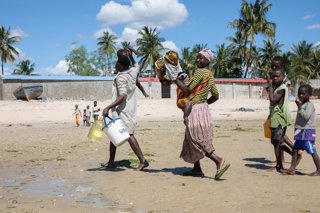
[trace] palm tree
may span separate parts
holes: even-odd
[[[15,56],[19,56],[19,52],[15,49],[13,45],[21,40],[21,37],[19,36],[12,36],[11,34],[10,27],[7,31],[3,26],[1,26],[0,31],[0,49],[1,65],[2,75],[4,75],[4,63],[6,63],[8,59],[12,64],[15,62]]]
[[[295,85],[298,85],[303,82],[303,83],[307,83],[310,78],[315,74],[314,72],[312,61],[314,52],[314,48],[312,44],[307,43],[306,41],[303,41],[298,43],[298,45],[294,45],[291,49],[291,55],[292,53],[291,62],[291,66],[288,74],[290,79],[292,79],[293,83],[298,83]]]
[[[215,50],[216,56],[212,63],[212,69],[214,73],[214,76],[220,78],[227,77],[230,70],[229,68],[230,52],[230,48],[228,48],[224,43],[220,45],[217,45],[216,48],[216,52]]]
[[[122,48],[125,49],[129,49],[130,45],[131,47],[130,42],[124,41],[125,42],[121,42]]]
[[[263,40],[264,47],[262,48],[260,48],[261,60],[261,66],[262,64],[261,70],[262,70],[266,73],[267,71],[271,69],[271,63],[274,56],[282,54],[281,53],[281,49],[280,49],[283,45],[273,39],[271,40]]]
[[[24,60],[20,61],[16,66],[17,66],[17,69],[14,69],[13,74],[24,75],[29,75],[34,71],[34,67],[35,65],[33,62],[32,64],[30,60]]]
[[[116,51],[115,44],[116,46],[116,41],[117,37],[113,35],[108,32],[103,32],[103,34],[102,36],[98,38],[98,43],[96,43],[100,46],[99,49],[101,52],[102,53],[106,55],[107,59],[108,67],[109,71],[111,70],[112,58]]]
[[[185,47],[187,48],[181,48],[182,58],[180,59],[180,63],[182,70],[188,74],[190,77],[196,68],[194,59],[191,50],[190,52],[190,47]]]
[[[254,36],[261,33],[271,39],[274,37],[276,24],[272,22],[269,22],[266,18],[266,14],[271,8],[273,4],[267,4],[268,0],[256,0],[254,4],[250,3],[249,4],[246,0],[242,0],[242,4],[240,14],[240,19],[237,19],[229,23],[229,27],[236,28],[249,43],[249,57],[245,58],[246,62],[245,64],[246,68],[245,72],[244,77],[247,77],[248,72],[251,66],[253,46],[255,42]]]
[[[142,66],[144,68],[145,68],[149,65],[151,65],[153,70],[153,68],[155,61],[161,57],[160,52],[164,50],[166,50],[165,49],[162,44],[163,41],[165,41],[164,38],[160,37],[160,33],[156,32],[156,28],[150,28],[146,26],[144,26],[138,33],[140,36],[136,41],[141,58],[139,62]]]

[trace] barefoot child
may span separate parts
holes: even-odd
[[[75,115],[75,121],[78,128],[80,125],[80,117],[82,117],[81,112],[81,110],[79,109],[77,104],[76,103],[73,115]]]
[[[95,122],[96,121],[97,121],[99,117],[100,108],[97,106],[97,101],[94,101],[93,104],[94,104],[92,108],[92,114]]]
[[[283,151],[287,152],[288,154],[292,155],[292,150],[293,144],[289,137],[285,134],[283,137],[283,142],[285,142],[281,144],[281,151],[282,161],[285,162],[284,156],[284,152]],[[274,56],[271,63],[271,68],[272,70],[280,67],[284,68],[284,64],[285,62],[283,57],[281,56]],[[285,77],[283,83],[287,85],[289,81],[288,77],[287,76],[285,72]],[[302,151],[299,151],[298,154],[298,164],[301,159],[302,157]],[[288,94],[289,96],[289,92],[288,90]]]
[[[139,83],[138,77],[139,67],[135,65],[135,62],[132,56],[132,52],[130,50],[129,58],[123,55],[119,56],[117,61],[116,66],[117,75],[114,81],[112,93],[112,103],[103,109],[103,115],[108,116],[110,109],[122,120],[126,127],[126,128],[130,135],[130,137],[128,140],[130,146],[138,158],[140,162],[139,166],[135,169],[138,171],[141,171],[149,165],[148,161],[145,159],[138,142],[134,135],[136,127],[136,97],[135,92],[136,88]],[[110,142],[110,150],[109,162],[101,164],[102,167],[111,168],[115,167],[114,161],[117,147]],[[131,62],[136,66],[130,67]]]
[[[283,169],[282,154],[283,137],[285,136],[287,126],[291,125],[291,119],[288,104],[288,93],[287,86],[283,83],[285,76],[285,72],[282,67],[278,67],[273,69],[271,73],[271,80],[269,74],[267,75],[267,79],[269,86],[270,116],[269,114],[271,133],[271,143],[273,143],[276,160],[276,169],[279,173]]]
[[[320,176],[320,160],[318,155],[316,151],[315,141],[316,129],[316,116],[314,104],[309,101],[309,99],[312,94],[312,87],[307,84],[300,86],[298,92],[298,99],[297,97],[296,102],[298,109],[295,125],[295,137],[294,135],[295,142],[293,148],[293,153],[292,160],[290,168],[285,172],[290,175],[295,175],[295,169],[297,164],[298,152],[300,150],[306,150],[308,154],[312,156],[314,163],[316,167],[316,171],[308,175],[311,176]]]

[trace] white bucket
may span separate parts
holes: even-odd
[[[106,121],[106,117],[103,118],[105,127],[104,128],[103,130],[110,140],[115,146],[120,146],[130,138],[130,136],[125,127],[122,120],[119,118],[114,119],[108,116],[108,117],[110,120],[110,122],[108,124]]]

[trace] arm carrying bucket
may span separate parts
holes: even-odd
[[[130,138],[130,136],[122,120],[119,118],[114,119],[109,116],[107,116],[110,121],[108,122],[106,121],[106,117],[103,117],[104,125],[105,126],[103,129],[103,130],[110,140],[115,146],[120,146]]]

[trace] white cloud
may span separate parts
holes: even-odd
[[[170,50],[175,50],[173,51],[179,52],[180,50],[173,41],[166,41],[162,42],[162,45],[166,48]]]
[[[118,40],[119,43],[125,41],[132,43],[131,44],[131,45],[135,45],[134,44],[137,38],[139,38],[138,30],[132,28],[126,27],[125,27],[120,38]]]
[[[310,19],[316,17],[316,15],[314,12],[313,14],[309,14],[304,16],[303,19],[305,20]]]
[[[319,30],[320,28],[320,24],[312,24],[314,25],[309,25],[305,28],[308,30]]]
[[[25,32],[20,28],[15,28],[17,29],[12,29],[11,32],[12,36],[29,37],[28,36],[30,35]]]
[[[109,32],[109,33],[114,35],[117,36],[116,33],[115,33],[109,28],[102,28],[100,29],[94,33],[93,37],[95,38],[93,39],[97,39],[103,35],[103,32]]]
[[[318,42],[315,42],[313,46],[316,47],[320,47],[320,41],[316,41]]]
[[[109,26],[115,24],[124,24],[128,27],[132,28],[139,29],[144,26],[157,27],[160,29],[176,26],[181,23],[187,18],[188,14],[187,10],[184,4],[180,3],[179,4],[179,0],[133,0],[130,5],[121,4],[113,1],[111,1],[102,6],[98,14],[97,15],[97,19],[102,22]]]
[[[53,68],[52,66],[48,67],[41,71],[40,72],[41,74],[56,75],[70,75],[73,73],[68,73],[68,66],[66,61],[64,60],[60,60],[57,65],[56,64]]]

